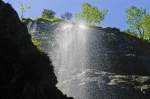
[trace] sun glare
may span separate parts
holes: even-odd
[[[68,29],[73,27],[73,25],[71,24],[67,24],[69,23],[63,25],[63,29]]]
[[[82,23],[79,23],[78,26],[80,29],[87,29],[87,28],[86,24]]]

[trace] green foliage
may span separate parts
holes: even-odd
[[[23,19],[24,15],[24,14],[28,9],[29,11],[31,7],[29,5],[25,6],[24,3],[22,3],[20,4],[21,16],[21,21]]]
[[[45,8],[42,12],[42,18],[54,18],[56,13],[52,10],[46,9]]]
[[[40,50],[41,50],[41,45],[40,41],[39,41],[34,37],[32,37],[32,41],[35,46]]]
[[[127,11],[127,18],[128,18],[127,22],[129,26],[129,30],[128,33],[132,35],[136,36],[144,40],[149,41],[150,41],[150,16],[146,11],[146,9],[140,8],[134,7],[136,6],[131,6]]]
[[[142,21],[142,26],[144,29],[145,34],[144,37],[145,39],[150,40],[150,15],[146,15],[144,18],[143,23]]]
[[[129,28],[129,29],[131,33],[137,33],[137,36],[142,39],[144,39],[145,34],[146,36],[144,29],[143,24],[142,26],[145,16],[147,15],[146,10],[147,9],[140,8],[134,7],[136,6],[130,6],[132,7],[128,8],[127,13],[127,21]]]
[[[71,20],[73,16],[72,13],[68,12],[66,12],[60,17],[67,20]]]
[[[30,5],[25,3],[24,4],[24,0],[1,0],[3,1],[10,4],[14,4],[13,3],[18,5],[19,4],[20,8],[20,12],[21,14],[20,16],[21,22],[24,18],[24,14],[31,9]]]
[[[60,18],[47,18],[39,17],[41,18],[37,18],[37,22],[43,23],[48,22],[54,22],[64,20]]]
[[[125,32],[130,35],[133,36],[138,37],[137,33],[133,32],[132,32],[128,29],[123,32]]]
[[[91,5],[88,3],[84,2],[82,5],[82,11],[80,15],[82,16],[80,17],[84,17],[83,18],[87,23],[92,24],[97,24],[104,20],[104,18],[108,11],[106,10],[101,10],[96,7]]]
[[[30,18],[23,18],[22,21],[24,23],[27,25],[30,21],[31,22],[35,21]]]
[[[21,8],[21,19],[23,19],[23,15],[25,11],[25,8],[23,3],[22,2],[20,6],[21,6],[20,10]]]

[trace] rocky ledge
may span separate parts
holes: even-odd
[[[65,80],[59,85],[60,89],[64,89],[63,92],[68,93],[71,97],[73,94],[76,98],[79,97],[82,99],[82,95],[84,97],[86,97],[86,99],[149,99],[150,97],[150,76],[132,75],[122,75],[114,73],[107,72],[95,70],[96,69],[86,69],[86,70],[78,74],[72,78]],[[78,92],[76,92],[72,89],[77,88]],[[73,88],[69,90],[65,89],[69,87]],[[80,96],[77,95],[81,94],[80,95]]]

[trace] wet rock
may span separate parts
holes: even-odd
[[[141,92],[146,95],[150,95],[150,85],[145,85],[141,86]]]
[[[89,69],[82,72],[75,76],[75,74],[73,79],[68,79],[63,81],[66,83],[60,83],[63,85],[59,85],[63,90],[63,92],[70,94],[68,95],[82,98],[81,97],[88,99],[92,99],[90,98],[97,99],[101,98],[104,99],[148,99],[150,98],[149,93],[150,86],[147,82],[147,86],[145,83],[146,82],[149,80],[150,76],[132,75],[122,75],[115,73],[106,72],[102,71],[98,71],[93,69]],[[68,91],[64,89],[69,87],[72,86],[72,89],[71,89]],[[79,91],[78,92],[74,92],[74,88],[77,88],[75,89]],[[77,96],[80,92],[81,96]],[[68,82],[65,82],[66,81]]]
[[[136,77],[135,79],[138,83],[145,84],[150,84],[150,78],[147,76],[138,76],[140,77]]]

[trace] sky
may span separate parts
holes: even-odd
[[[127,8],[133,5],[134,6],[136,6],[140,8],[146,8],[149,14],[150,12],[150,0],[4,0],[7,2],[11,3],[14,8],[15,8],[19,15],[20,15],[20,3],[22,2],[26,5],[30,5],[31,7],[31,9],[30,10],[25,12],[24,16],[27,17],[36,18],[40,16],[43,9],[51,9],[55,11],[56,12],[56,16],[59,17],[65,12],[68,11],[72,13],[76,13],[81,11],[81,6],[83,2],[87,2],[99,8],[100,9],[106,9],[109,11],[106,16],[104,20],[101,24],[101,26],[106,27],[116,27],[122,29],[120,30],[125,30],[127,29],[126,18],[126,12]]]

